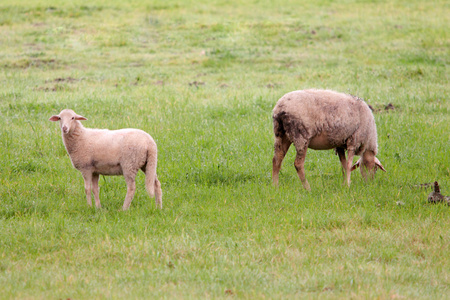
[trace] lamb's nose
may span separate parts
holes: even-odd
[[[67,126],[64,125],[62,128],[63,132],[66,133],[68,132],[68,130]]]

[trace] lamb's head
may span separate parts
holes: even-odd
[[[352,166],[351,171],[355,170],[356,168],[360,167],[360,171],[362,176],[364,179],[369,179],[367,178],[373,179],[377,170],[380,169],[385,172],[386,172],[385,168],[382,165],[380,161],[376,157],[374,152],[369,150],[366,150],[362,155],[358,161]]]
[[[84,117],[77,114],[72,110],[68,109],[65,109],[61,111],[59,115],[54,115],[48,120],[53,121],[60,121],[60,127],[63,134],[68,134],[72,133],[75,128],[77,127],[78,123],[78,121],[82,120],[86,120],[88,119]]]

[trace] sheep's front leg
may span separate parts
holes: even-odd
[[[342,171],[344,180],[344,185],[346,182],[346,177],[347,161],[345,155],[345,149],[341,148],[336,148],[336,151],[339,157],[340,162],[342,167]]]
[[[306,190],[310,191],[310,186],[306,178],[304,167],[304,164],[306,156],[307,149],[307,145],[306,144],[301,148],[296,145],[297,153],[294,165],[297,171],[298,176],[301,181],[303,186]]]
[[[135,175],[133,176],[125,176],[125,178],[127,186],[127,192],[125,200],[123,206],[123,210],[127,210],[129,207],[134,196],[136,188],[135,179]]]
[[[348,155],[346,164],[345,168],[346,176],[346,181],[348,186],[350,187],[351,179],[351,172],[352,164],[355,153],[355,148],[353,147],[351,147],[347,149]]]
[[[273,168],[272,177],[273,183],[276,187],[278,185],[279,177],[279,173],[281,168],[282,162],[291,144],[291,143],[286,136],[282,136],[284,137],[276,137],[274,147]]]
[[[85,173],[82,173],[84,181],[85,191],[88,206],[92,206],[91,195],[91,189],[92,177],[92,173],[88,172],[83,172]]]
[[[99,174],[93,174],[92,179],[92,188],[94,196],[95,204],[97,208],[101,208],[101,205],[99,197],[99,188],[98,184],[99,180]]]

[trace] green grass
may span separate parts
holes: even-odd
[[[0,3],[0,269],[1,298],[50,298],[63,299],[118,298],[329,298],[429,299],[450,298],[450,207],[426,203],[430,189],[414,186],[438,180],[443,194],[450,195],[449,6],[447,1],[279,1],[127,1],[4,1]],[[271,186],[273,143],[271,111],[277,100],[288,91],[313,87],[333,89],[358,95],[374,107],[378,131],[379,157],[388,173],[379,173],[374,181],[365,184],[358,172],[354,172],[350,189],[343,186],[339,161],[332,151],[308,151],[305,168],[312,192],[303,191],[293,165],[295,150],[291,148],[282,167],[279,189]],[[122,177],[100,177],[102,210],[87,207],[81,174],[72,167],[63,145],[58,126],[47,119],[67,107],[88,118],[84,126],[115,129],[127,127],[141,128],[153,136],[159,147],[158,174],[163,190],[163,210],[157,210],[145,191],[143,173],[137,176],[137,192],[128,212],[120,212],[127,188]],[[384,109],[391,102],[395,110]]]

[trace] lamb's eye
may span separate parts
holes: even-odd
[[[72,117],[72,120],[76,119],[74,118],[76,117]]]

